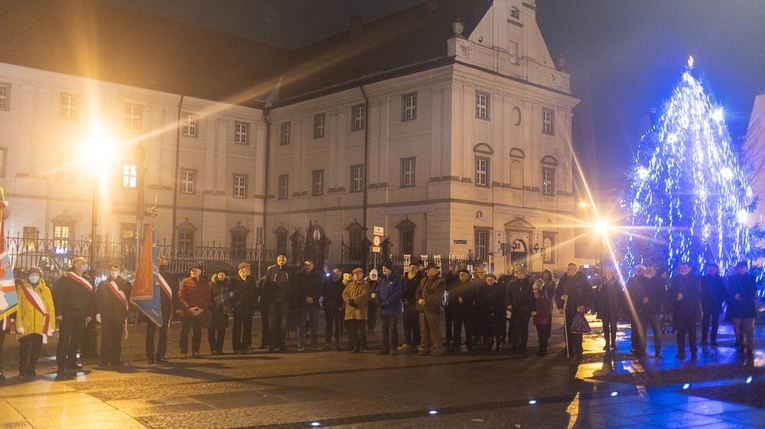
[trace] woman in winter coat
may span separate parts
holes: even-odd
[[[232,295],[228,285],[225,271],[220,269],[213,273],[210,284],[210,299],[208,307],[208,317],[207,321],[208,335],[208,342],[210,346],[212,355],[222,355],[226,329],[228,325],[229,314],[231,310],[230,301]]]
[[[41,352],[42,344],[47,342],[47,336],[52,335],[55,328],[56,316],[52,296],[50,290],[41,276],[41,272],[39,268],[34,267],[29,269],[27,278],[17,290],[18,304],[16,323],[16,330],[19,337],[20,346],[19,351],[19,373],[21,377],[34,377],[36,373],[35,368]]]

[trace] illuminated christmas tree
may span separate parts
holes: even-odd
[[[731,140],[724,120],[722,108],[711,103],[700,82],[692,76],[692,57],[688,67],[670,98],[662,107],[658,121],[643,139],[630,176],[631,183],[621,204],[628,213],[626,225],[627,233],[620,238],[619,247],[624,257],[623,266],[628,269],[639,263],[667,264],[671,273],[679,261],[688,261],[699,267],[712,262],[719,264],[722,271],[731,268],[738,260],[758,256],[755,244],[761,235],[758,227],[747,227],[747,214],[753,211],[756,201],[736,154],[731,149]]]

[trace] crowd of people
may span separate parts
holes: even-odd
[[[206,327],[211,356],[226,354],[227,329],[232,322],[231,353],[253,354],[253,319],[257,310],[261,316],[261,348],[271,353],[287,352],[287,328],[297,330],[297,352],[331,350],[365,353],[368,347],[367,336],[380,323],[382,346],[376,354],[391,355],[411,352],[421,356],[482,350],[527,356],[530,324],[536,328],[538,341],[536,356],[546,356],[554,311],[564,314],[565,354],[573,359],[583,356],[583,334],[577,319],[592,310],[602,322],[606,353],[616,352],[617,321],[627,318],[631,323],[631,353],[638,357],[646,355],[648,326],[652,330],[654,355],[661,356],[664,322],[669,312],[678,345],[678,358],[685,358],[686,342],[692,359],[697,358],[697,328],[701,321],[701,345],[717,346],[718,325],[724,303],[735,328],[737,345],[741,354],[752,357],[757,285],[745,262],[737,263],[734,274],[723,280],[716,265],[708,265],[703,276],[695,275],[689,263],[680,263],[672,279],[655,267],[639,265],[624,286],[614,270],[606,267],[593,286],[576,264],[571,263],[557,281],[549,270],[534,276],[522,265],[509,266],[499,278],[480,264],[468,269],[453,261],[445,271],[435,264],[412,261],[401,275],[389,260],[367,274],[360,266],[345,272],[339,264],[327,274],[308,259],[300,266],[289,265],[283,253],[261,279],[252,276],[250,263],[241,263],[231,277],[225,269],[214,269],[204,275],[202,265],[191,265],[188,277],[180,281],[169,269],[168,260],[159,258],[159,272],[173,293],[161,294],[162,326],[146,322],[146,356],[149,364],[166,363],[168,331],[172,318],[180,318],[179,359],[202,358],[202,333]],[[78,257],[50,291],[37,267],[29,269],[23,280],[17,279],[18,306],[14,324],[19,343],[19,376],[34,377],[42,346],[58,328],[57,373],[62,378],[83,369],[77,358],[89,326],[101,323],[100,367],[122,367],[122,341],[129,309],[131,284],[121,276],[121,265],[114,263],[98,284],[89,276],[87,259]],[[0,365],[2,361],[2,344],[12,325],[6,322],[0,332]],[[324,347],[319,344],[319,314],[324,313]]]

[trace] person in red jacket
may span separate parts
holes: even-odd
[[[204,323],[205,313],[208,307],[211,295],[209,283],[205,280],[200,278],[202,271],[202,266],[194,264],[190,269],[190,276],[182,281],[178,292],[180,305],[181,322],[180,345],[181,353],[179,358],[184,359],[188,356],[188,339],[189,331],[193,329],[192,340],[192,357],[197,358],[203,357],[199,353],[201,345],[202,328]]]

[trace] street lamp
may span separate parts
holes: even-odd
[[[109,169],[114,158],[114,142],[112,136],[107,133],[96,122],[91,128],[90,136],[85,140],[85,169],[91,172],[94,177],[92,194],[91,233],[91,237],[89,261],[91,267],[95,267],[95,247],[97,230],[98,202],[98,195],[99,185],[103,186],[109,173]]]

